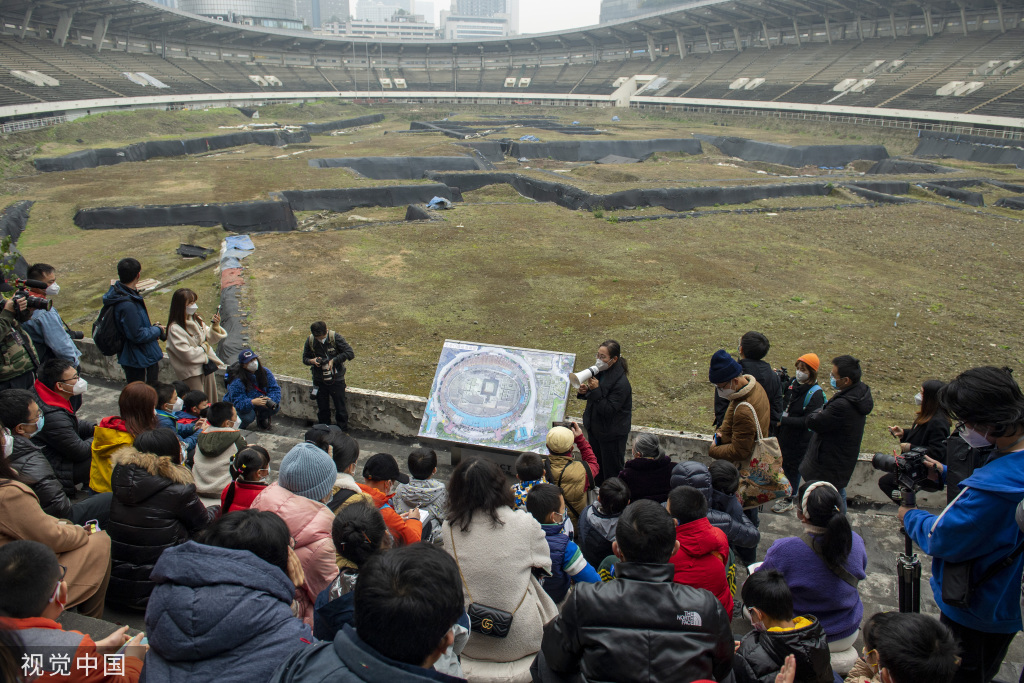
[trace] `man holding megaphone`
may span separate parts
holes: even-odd
[[[594,481],[598,485],[608,477],[615,477],[624,466],[626,444],[631,426],[632,404],[632,392],[628,377],[628,365],[626,359],[622,357],[619,343],[614,340],[607,340],[600,345],[594,365],[580,372],[569,375],[571,385],[577,389],[577,398],[587,402],[583,417],[583,423],[601,469]]]

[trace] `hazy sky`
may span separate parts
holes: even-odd
[[[600,0],[519,0],[521,33],[540,33],[597,24],[600,11]],[[440,10],[450,7],[450,0],[434,0],[435,16],[435,24],[439,23]]]

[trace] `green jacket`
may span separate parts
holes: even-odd
[[[0,312],[0,382],[6,382],[27,372],[35,371],[37,355],[30,338],[23,330],[13,314],[5,309]]]

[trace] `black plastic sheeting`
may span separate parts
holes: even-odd
[[[308,123],[301,126],[310,134],[319,134],[330,131],[362,126],[383,121],[385,117],[383,114],[372,114],[350,119],[340,120],[322,123]]]
[[[758,161],[794,167],[814,166],[822,168],[841,168],[856,160],[880,160],[889,158],[887,150],[882,145],[822,145],[790,146],[774,143],[751,140],[742,138],[694,134],[694,137],[713,145],[726,154],[747,161]]]
[[[137,162],[159,157],[171,157],[195,154],[250,144],[281,146],[287,144],[311,142],[308,131],[268,130],[264,131],[249,131],[191,139],[152,141],[134,144],[118,148],[102,148],[78,151],[59,157],[36,159],[34,163],[36,169],[43,172],[67,171],[111,165],[127,162]]]
[[[491,170],[490,164],[474,157],[466,156],[453,156],[451,157],[362,157],[309,159],[309,166],[316,168],[333,168],[346,167],[366,177],[376,179],[421,179],[425,172],[430,170],[443,171],[466,171]]]
[[[498,141],[473,141],[471,142],[461,142],[456,144],[473,149],[489,161],[493,163],[498,163],[504,161],[505,154],[502,142]]]
[[[931,174],[955,172],[958,169],[917,161],[892,158],[878,161],[871,168],[866,171],[867,175],[884,174],[913,174],[924,173]]]
[[[440,132],[450,137],[458,139],[467,139],[471,137],[498,132],[510,127],[526,127],[534,129],[573,135],[599,135],[603,132],[589,126],[581,125],[572,126],[561,123],[555,118],[495,118],[487,120],[454,121],[450,120],[430,121],[415,121],[410,123],[409,131],[427,131]]]
[[[190,204],[146,206],[105,207],[79,210],[74,217],[75,224],[82,229],[114,229],[184,225],[196,225],[206,227],[220,225],[226,230],[242,233],[295,230],[297,223],[292,209],[287,202],[265,200],[217,204]]]
[[[974,178],[969,179],[938,179],[934,181],[934,184],[959,189],[981,185],[988,182],[988,179]]]
[[[1024,210],[1024,198],[1006,197],[998,200],[993,206],[1018,210]]]
[[[4,208],[0,216],[0,240],[10,236],[11,246],[16,246],[17,241],[26,228],[30,210],[34,202],[29,200],[20,200],[13,203]],[[24,257],[19,254],[13,265],[14,274],[19,278],[27,278],[28,265]]]
[[[856,180],[856,181],[844,186],[849,188],[856,187],[886,194],[895,195],[904,195],[909,193],[910,185],[909,181],[887,180]]]
[[[409,204],[404,220],[407,221],[430,220],[430,216],[426,209],[422,205],[414,204]]]
[[[681,152],[694,155],[703,153],[700,140],[685,138],[669,138],[667,139],[635,140],[590,140],[542,142],[538,143],[511,141],[502,144],[503,152],[517,159],[551,158],[560,161],[575,162],[595,161],[610,155],[637,158],[642,158],[656,152]]]
[[[920,131],[919,136],[919,143],[913,155],[921,157],[945,157],[990,164],[1010,164],[1024,168],[1024,141],[1012,141],[998,138],[970,135],[959,135],[930,131]]]
[[[216,250],[199,246],[181,243],[176,251],[177,254],[185,258],[200,258],[204,260]]]
[[[435,195],[454,201],[459,201],[458,194],[445,184],[416,184],[378,187],[301,190],[290,190],[270,193],[272,197],[283,199],[294,211],[326,210],[344,212],[363,207],[391,207],[412,204],[427,204]]]
[[[1024,185],[1008,183],[1000,181],[992,180],[987,180],[987,182],[995,186],[1015,192],[1020,193],[1024,193]]]
[[[738,209],[724,209],[700,211],[694,211],[681,214],[661,214],[649,216],[618,216],[619,222],[631,222],[652,221],[666,219],[684,219],[704,217],[712,215],[731,214],[741,215],[775,213],[792,212],[825,211],[840,209],[853,209],[874,208],[876,204],[841,204],[833,206],[801,207],[779,207],[775,208],[765,207]]]
[[[895,196],[894,194],[879,191],[856,185],[845,186],[850,192],[870,201],[878,203],[897,204],[916,203],[916,200],[906,197]]]
[[[984,201],[982,193],[968,191],[934,183],[921,182],[917,184],[921,187],[941,196],[957,200],[976,207],[984,206]]]
[[[638,158],[626,157],[615,155],[609,155],[595,161],[595,163],[600,165],[621,164],[631,164],[640,163],[642,160]]]

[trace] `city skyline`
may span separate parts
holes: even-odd
[[[542,33],[597,24],[600,13],[601,0],[560,0],[556,4],[545,0],[519,0],[519,32],[523,34],[530,33]],[[451,0],[437,0],[434,5],[434,16],[428,19],[439,25],[440,10],[451,10]]]

